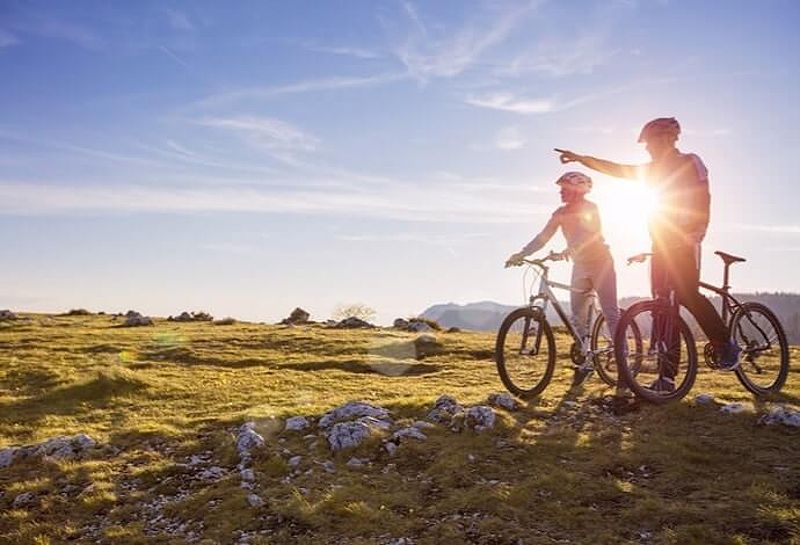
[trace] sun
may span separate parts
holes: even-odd
[[[594,201],[599,209],[605,237],[613,249],[617,247],[624,252],[635,253],[648,250],[649,244],[648,223],[651,215],[657,208],[658,200],[656,192],[640,181],[610,180],[604,183],[596,184],[592,192],[588,195],[588,199]]]

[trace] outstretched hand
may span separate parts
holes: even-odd
[[[505,264],[505,269],[513,266],[519,266],[523,264],[524,255],[520,253],[515,253],[510,256],[507,260]]]
[[[560,154],[559,159],[562,164],[564,164],[572,162],[576,162],[580,161],[580,155],[577,154],[571,151],[557,148],[553,149]]]

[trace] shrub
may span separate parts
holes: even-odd
[[[349,318],[358,318],[367,322],[370,322],[375,317],[376,312],[373,308],[361,303],[356,303],[352,304],[345,304],[337,306],[332,315],[334,320],[339,321]]]

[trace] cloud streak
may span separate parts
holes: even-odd
[[[519,98],[510,93],[505,93],[504,92],[487,94],[482,96],[472,96],[465,99],[466,103],[473,106],[527,115],[547,113],[554,111],[557,107],[554,101],[547,99],[541,99]]]

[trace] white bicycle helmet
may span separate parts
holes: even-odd
[[[588,193],[592,188],[592,179],[588,176],[580,172],[573,171],[563,174],[556,182],[556,184],[572,188],[584,193]]]
[[[638,141],[640,143],[646,142],[650,137],[663,134],[667,134],[673,136],[676,140],[681,131],[680,124],[673,116],[669,118],[659,118],[652,120],[645,124],[641,131]]]

